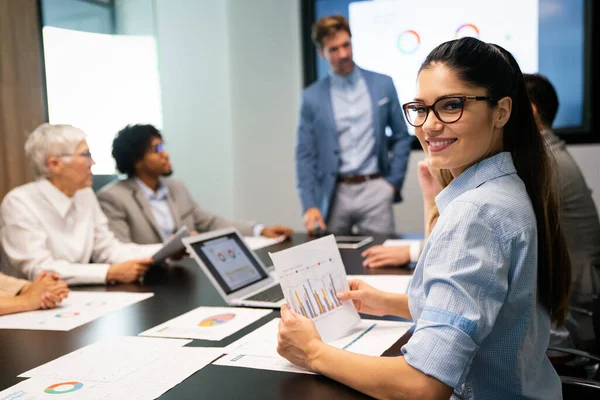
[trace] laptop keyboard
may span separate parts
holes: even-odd
[[[270,302],[274,303],[279,301],[284,298],[284,295],[279,284],[277,284],[267,289],[252,296],[246,298],[243,300],[255,301]]]

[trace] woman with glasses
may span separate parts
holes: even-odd
[[[561,381],[546,356],[551,320],[563,323],[566,313],[570,280],[570,263],[558,220],[557,206],[552,196],[549,157],[534,119],[520,69],[512,55],[501,47],[469,37],[441,44],[430,53],[422,65],[417,78],[417,99],[403,106],[408,122],[416,128],[416,134],[432,167],[451,171],[454,179],[435,199],[439,217],[416,267],[407,295],[383,293],[358,280],[350,282],[350,291],[339,295],[342,300],[353,300],[359,312],[377,315],[394,315],[414,320],[416,329],[398,357],[370,357],[351,353],[324,344],[311,321],[283,307],[278,338],[278,352],[293,363],[330,377],[374,397],[381,398],[419,398],[505,399],[510,398],[561,399]]]
[[[44,270],[54,271],[69,284],[102,284],[110,282],[133,282],[142,277],[152,262],[150,258],[162,245],[146,245],[126,244],[119,242],[108,228],[108,223],[91,188],[93,160],[83,131],[70,125],[58,125],[42,124],[30,135],[25,145],[25,152],[32,166],[36,181],[16,188],[7,194],[0,207],[0,237],[4,272],[15,277],[32,280]]]

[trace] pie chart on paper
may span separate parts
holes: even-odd
[[[233,319],[236,315],[232,313],[227,313],[229,314],[222,314],[216,315],[209,317],[206,318],[199,323],[198,326],[203,327],[211,327],[221,325],[226,323]]]

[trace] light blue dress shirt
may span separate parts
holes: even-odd
[[[409,308],[416,326],[413,336],[401,350],[408,364],[454,388],[453,399],[562,399],[560,379],[546,356],[550,329],[550,315],[537,299],[537,232],[535,215],[524,184],[517,174],[510,153],[503,152],[488,158],[468,168],[435,198],[440,216],[419,260],[409,287]]]
[[[161,235],[163,241],[169,238],[174,233],[175,227],[174,219],[168,204],[168,199],[169,193],[167,187],[160,180],[156,192],[151,189],[142,181],[136,177],[136,181],[142,190],[151,208],[153,216]]]
[[[375,150],[376,139],[374,135],[372,102],[366,82],[359,69],[355,66],[353,72],[346,77],[332,74],[330,91],[340,150],[340,164],[339,171],[340,175],[367,175],[379,172]]]

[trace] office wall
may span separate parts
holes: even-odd
[[[299,7],[298,1],[264,0],[228,0],[228,15],[230,47],[232,101],[231,105],[233,129],[235,192],[236,197],[235,210],[236,218],[256,220],[266,223],[284,223],[301,228],[300,204],[295,189],[295,178],[293,157],[297,111],[299,107],[299,94],[302,88]]]
[[[154,0],[154,11],[155,29],[158,47],[163,111],[163,131],[175,171],[175,177],[183,180],[187,183],[194,198],[203,206],[210,210],[229,217],[234,217],[234,173],[231,82],[231,66],[227,14],[228,2],[210,0]]]
[[[302,229],[299,201],[296,194],[293,155],[299,98],[302,88],[302,73],[299,1],[261,0],[174,0],[153,0],[159,51],[165,133],[176,170],[175,176],[185,180],[197,201],[204,207],[230,218],[257,220],[269,223],[284,223],[296,229]],[[423,158],[423,151],[412,151],[409,163],[409,168],[403,191],[405,202],[395,206],[397,230],[420,232],[423,225],[421,196],[416,173],[416,163]],[[593,191],[596,205],[600,207],[600,145],[569,146]]]
[[[117,33],[129,35],[155,35],[154,4],[154,0],[115,0],[115,26]]]

